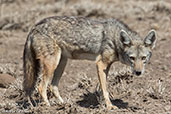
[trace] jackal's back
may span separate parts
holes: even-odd
[[[71,51],[76,50],[81,50],[85,52],[92,53],[98,53],[100,49],[101,44],[103,40],[103,26],[101,22],[90,20],[85,18],[77,17],[50,17],[41,21],[33,27],[34,32],[35,30],[39,32],[39,34],[45,35],[49,37],[49,39],[53,39],[59,46],[63,48],[68,48],[67,50]]]
[[[137,34],[131,31],[125,24],[120,21],[116,19],[98,20],[97,21],[81,17],[60,17],[57,16],[53,17],[45,18],[34,26],[30,33],[33,36],[34,40],[33,39],[35,49],[42,49],[47,47],[47,51],[48,50],[52,52],[54,48],[52,47],[56,44],[61,48],[63,52],[69,54],[68,58],[69,56],[74,59],[75,54],[78,53],[83,53],[94,54],[98,55],[99,54],[106,48],[114,49],[116,52],[116,50],[120,50],[121,42],[119,41],[120,35],[120,31],[123,30],[127,31],[130,36],[135,38],[136,40]],[[44,50],[41,51],[45,51],[45,48]]]

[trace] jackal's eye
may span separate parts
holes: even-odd
[[[146,60],[146,56],[144,56],[140,59],[145,60]]]
[[[129,57],[131,61],[132,59],[134,62],[135,58],[136,57],[131,56]]]

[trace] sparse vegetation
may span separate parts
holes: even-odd
[[[45,113],[49,114],[64,113],[72,114],[89,113],[110,113],[125,113],[123,114],[142,113],[155,114],[171,113],[171,71],[170,73],[171,65],[171,22],[171,3],[169,0],[165,1],[157,0],[112,0],[68,0],[53,0],[49,1],[45,0],[0,0],[0,74],[8,74],[12,76],[16,79],[10,86],[5,86],[4,88],[0,88],[0,113]],[[100,98],[100,90],[96,92],[98,80],[95,64],[88,61],[69,61],[67,67],[59,84],[59,90],[66,103],[64,104],[58,104],[53,95],[49,93],[48,94],[52,106],[48,107],[41,104],[40,97],[36,90],[32,97],[37,106],[31,108],[24,96],[22,88],[23,74],[22,60],[24,45],[28,32],[33,25],[44,17],[53,16],[53,15],[84,16],[84,17],[100,19],[107,18],[118,18],[128,24],[132,28],[138,32],[143,36],[152,28],[156,29],[157,33],[157,44],[152,57],[151,61],[147,67],[144,75],[140,77],[137,77],[131,74],[131,70],[123,65],[118,63],[115,63],[110,70],[108,78],[108,88],[110,92],[110,97],[114,105],[118,106],[119,109],[110,111],[106,110],[103,98]]]

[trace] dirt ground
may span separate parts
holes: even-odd
[[[171,69],[171,44],[171,0],[62,0],[0,0],[0,74],[9,74],[16,78],[11,85],[5,88],[0,88],[0,113],[41,113],[54,114],[58,113],[62,114],[67,113],[82,114],[86,113],[95,114],[99,113],[102,114],[110,114],[114,113],[123,114],[141,113],[146,114],[171,114]],[[122,20],[131,28],[139,33],[144,38],[147,34],[149,30],[154,29],[157,31],[157,42],[150,62],[146,68],[145,74],[141,77],[137,77],[130,74],[129,67],[123,65],[119,63],[114,63],[110,71],[108,79],[108,86],[110,93],[112,103],[118,107],[118,109],[109,111],[105,109],[105,104],[102,97],[101,98],[99,93],[95,90],[98,82],[95,63],[90,61],[69,60],[69,61],[59,85],[59,90],[65,102],[65,104],[60,105],[49,91],[48,94],[51,105],[50,107],[41,104],[41,99],[36,89],[34,93],[33,98],[38,105],[38,106],[31,108],[27,102],[23,97],[22,85],[23,75],[22,58],[24,45],[28,32],[33,25],[42,19],[49,16],[53,16],[55,15],[60,16],[64,15],[71,16],[82,16],[93,19],[116,18]]]

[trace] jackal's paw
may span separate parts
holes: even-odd
[[[44,102],[46,101],[43,102],[39,105],[44,106],[50,106],[50,103],[48,102]]]
[[[66,104],[64,101],[57,98],[55,101],[55,103],[59,105],[63,105]]]
[[[108,106],[107,104],[107,109],[110,110],[114,110],[118,109],[118,107],[111,104],[109,104]]]

